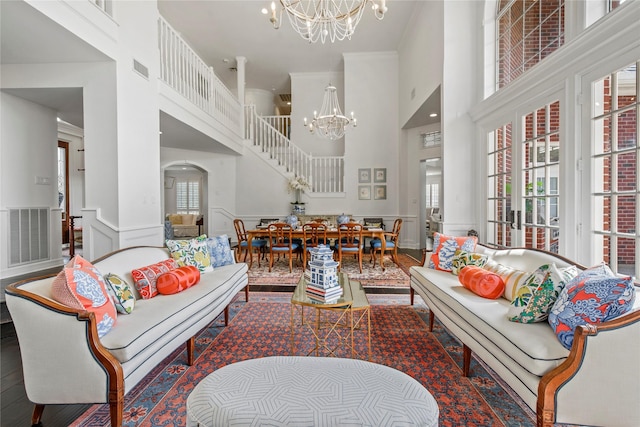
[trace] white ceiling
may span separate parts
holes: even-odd
[[[395,0],[387,2],[388,12],[382,21],[376,20],[371,9],[367,8],[351,40],[311,44],[302,39],[292,28],[284,14],[280,30],[273,29],[268,16],[261,13],[261,9],[270,7],[269,0],[158,0],[159,12],[183,37],[230,89],[235,90],[237,86],[237,73],[229,69],[236,65],[236,57],[246,57],[246,87],[273,91],[274,95],[291,93],[289,73],[339,71],[343,68],[342,54],[348,52],[397,51],[418,2],[427,0]],[[105,61],[107,57],[50,20],[22,1],[0,1],[0,60],[1,64],[22,63],[59,63]],[[57,110],[60,118],[82,128],[82,88],[18,88],[5,91]],[[169,141],[171,135],[179,136],[183,142],[185,129],[168,130],[168,125],[177,126],[175,122],[161,123],[163,130],[163,146],[179,146]],[[440,121],[421,116],[411,120],[413,127]],[[440,108],[439,92],[429,99],[429,111]],[[193,134],[198,141],[203,137]]]

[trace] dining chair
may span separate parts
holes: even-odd
[[[394,221],[393,227],[391,232],[385,232],[384,237],[386,241],[385,252],[390,252],[393,261],[399,268],[399,264],[397,256],[397,250],[399,242],[399,236],[403,220],[399,218]],[[380,253],[381,261],[384,255],[382,252],[382,243],[379,237],[371,240],[370,247],[371,245],[371,258],[374,268],[376,263],[376,253]]]
[[[349,222],[341,225],[338,228],[338,238],[336,242],[336,249],[338,257],[338,270],[339,272],[342,264],[342,258],[343,254],[348,254],[356,256],[358,260],[360,273],[362,273],[362,267],[363,241],[362,237],[363,226],[356,222]]]
[[[327,243],[327,228],[324,224],[315,222],[311,222],[303,225],[303,268],[307,268],[307,255],[309,250],[319,245],[323,245]]]
[[[279,222],[277,223],[269,224],[268,230],[269,234],[269,249],[270,255],[269,272],[271,272],[275,254],[280,255],[280,254],[287,255],[288,253],[289,263],[289,269],[292,273],[292,263],[294,252],[298,251],[299,247],[298,243],[295,243],[292,238],[292,228],[290,224]]]
[[[267,241],[263,239],[253,239],[251,243],[251,247],[249,247],[248,238],[244,224],[241,219],[234,219],[234,227],[237,235],[238,243],[238,249],[236,253],[236,262],[239,262],[243,254],[244,254],[243,262],[246,262],[246,258],[250,251],[257,251],[258,257],[258,267],[260,267],[260,258],[264,253],[267,245]],[[251,267],[252,262],[252,258],[251,256],[249,268]]]

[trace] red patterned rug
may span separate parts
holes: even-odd
[[[372,361],[398,369],[412,376],[429,390],[439,404],[441,426],[535,426],[533,414],[508,394],[480,364],[472,362],[473,376],[469,378],[461,377],[461,356],[459,348],[440,326],[431,335],[422,317],[427,313],[425,306],[412,307],[408,305],[372,305]],[[290,304],[282,301],[289,294],[279,293],[272,300],[267,294],[251,293],[252,301],[247,303],[238,299],[231,304],[232,319],[226,328],[220,318],[200,333],[196,340],[196,361],[192,367],[186,366],[186,352],[181,349],[176,351],[156,368],[125,397],[124,426],[163,426],[186,425],[185,401],[196,384],[213,371],[228,364],[252,358],[290,354]],[[97,427],[109,425],[108,405],[95,405],[71,425],[77,427]],[[372,297],[371,302],[384,302],[380,295]],[[358,348],[362,350],[366,343],[359,337]],[[303,333],[300,340],[310,339]]]
[[[385,256],[385,271],[383,272],[377,262],[375,268],[369,261],[369,255],[365,254],[363,260],[363,270],[360,274],[357,260],[351,257],[343,259],[342,271],[347,273],[350,280],[359,281],[366,287],[408,288],[410,280],[409,273],[409,268],[414,265],[418,265],[419,261],[406,254],[398,254],[400,268],[393,262],[390,256]],[[256,258],[248,272],[250,285],[296,285],[302,273],[301,260],[294,260],[292,272],[289,272],[288,260],[275,260],[272,271],[268,271],[269,260],[267,255],[258,268]]]

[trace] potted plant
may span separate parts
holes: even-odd
[[[305,202],[303,202],[301,198],[301,194],[305,191],[310,189],[311,187],[308,181],[302,176],[295,175],[288,181],[288,193],[294,192],[295,196],[295,201],[290,203],[293,205],[292,209],[292,213],[297,214],[305,214]]]

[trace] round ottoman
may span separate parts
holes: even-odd
[[[260,425],[281,426],[375,426],[398,425],[437,426],[439,411],[436,401],[422,385],[411,377],[393,368],[361,360],[351,359],[312,357],[278,356],[244,361],[225,366],[209,375],[196,386],[187,399],[187,426],[256,426]]]

